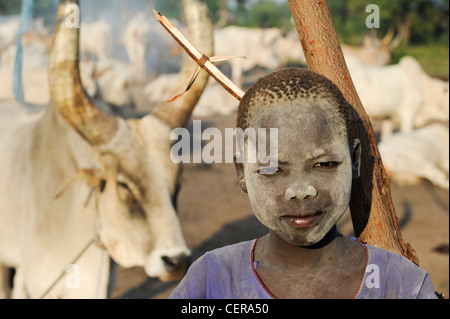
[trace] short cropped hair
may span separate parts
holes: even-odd
[[[309,70],[295,67],[279,70],[261,78],[247,90],[240,102],[237,113],[236,127],[241,128],[244,130],[251,126],[251,120],[252,116],[256,115],[261,108],[273,108],[285,101],[292,101],[310,98],[327,98],[334,102],[332,104],[336,106],[336,110],[325,110],[337,112],[338,116],[344,121],[345,127],[349,139],[354,138],[353,127],[357,117],[354,108],[346,101],[341,92],[335,84],[324,76]]]

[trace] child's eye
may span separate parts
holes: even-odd
[[[316,167],[328,169],[334,168],[338,166],[341,163],[339,162],[335,162],[332,161],[328,162],[323,162],[317,163],[313,166]]]
[[[260,174],[267,175],[273,174],[281,171],[282,170],[278,167],[261,167],[263,168],[259,168],[257,172]]]

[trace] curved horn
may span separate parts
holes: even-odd
[[[392,52],[403,40],[403,37],[402,32],[399,32],[395,37],[389,44],[389,47]]]
[[[182,98],[170,103],[165,102],[158,105],[152,114],[173,128],[183,126],[186,124],[206,85],[208,78],[208,72],[201,71],[197,77],[196,81],[190,89]],[[188,26],[190,38],[193,44],[199,51],[208,56],[212,56],[213,52],[213,33],[212,24],[208,16],[208,10],[206,5],[203,1],[197,0],[183,0],[183,11]],[[177,93],[184,90],[192,75],[195,71],[198,64],[188,57],[185,57],[177,85],[174,86],[174,92]]]
[[[74,0],[60,0],[57,15],[57,21],[53,37],[53,41],[49,59],[49,80],[51,97],[54,104],[63,116],[78,133],[92,145],[96,146],[104,144],[110,140],[116,133],[118,126],[116,118],[98,109],[86,94],[81,84],[79,69],[79,26],[77,25],[79,12],[78,1]],[[75,17],[75,21],[71,19]]]
[[[391,42],[394,36],[394,29],[391,27],[390,27],[387,32],[385,36],[380,41],[383,45],[388,46]]]

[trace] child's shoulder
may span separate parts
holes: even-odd
[[[196,260],[190,267],[186,275],[173,292],[170,298],[211,298],[215,299],[230,298],[253,298],[265,296],[264,289],[256,284],[252,268],[251,253],[255,240],[251,240],[218,248],[207,252]]]
[[[365,276],[359,294],[361,298],[436,298],[434,288],[429,275],[427,272],[402,255],[380,248],[366,244],[368,256]]]
[[[420,268],[410,260],[398,253],[393,252],[385,249],[370,245],[371,244],[365,244],[368,252],[368,265],[378,265],[384,268],[386,267],[393,268],[399,272],[411,271],[423,274],[423,275],[427,273]]]

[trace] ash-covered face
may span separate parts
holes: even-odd
[[[248,192],[250,202],[254,213],[260,222],[288,243],[299,246],[309,246],[318,242],[323,238],[344,214],[349,204],[353,177],[357,178],[359,174],[359,141],[355,139],[349,143],[343,121],[332,112],[324,112],[319,110],[332,110],[331,101],[314,99],[291,103],[265,111],[250,122],[252,127],[278,128],[278,164],[274,174],[264,174],[268,170],[260,168],[265,164],[245,162],[238,171],[241,187]],[[294,103],[302,103],[301,108]]]

